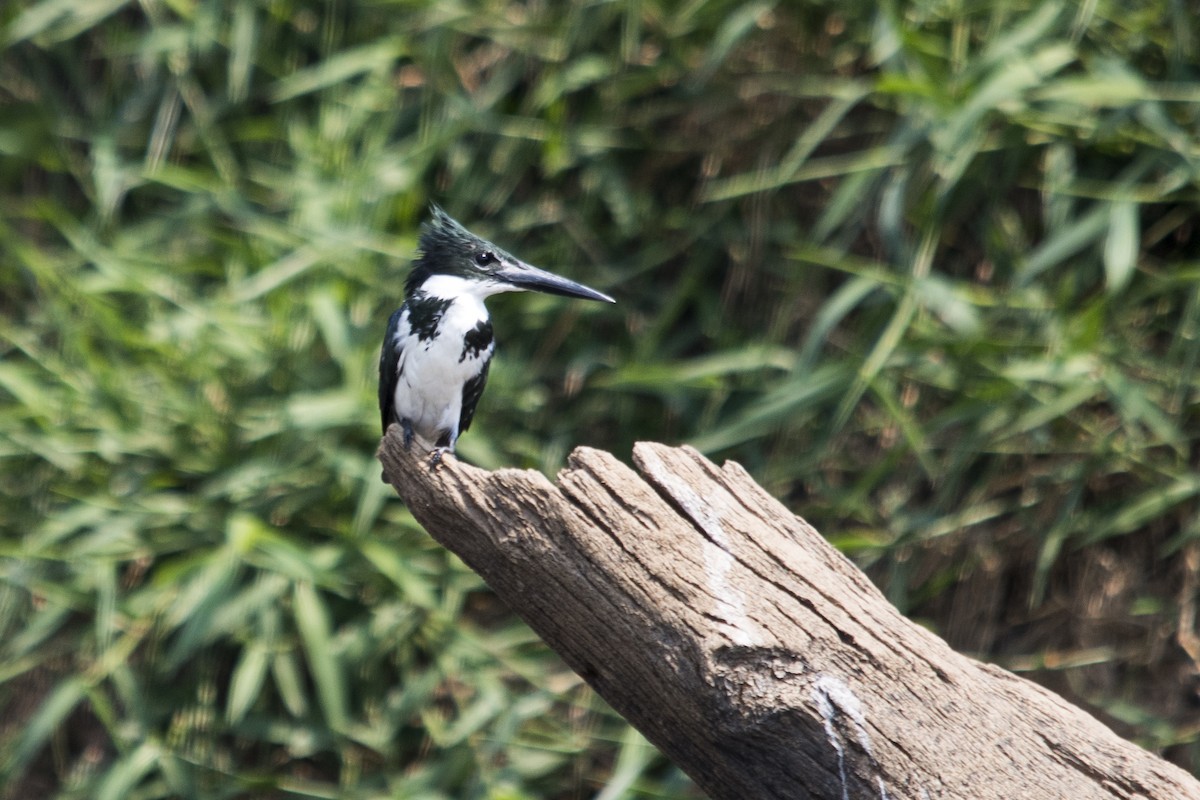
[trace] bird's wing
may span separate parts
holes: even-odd
[[[468,429],[487,381],[491,358],[490,353],[483,362],[481,370],[473,377],[465,382],[463,388],[458,435],[460,435]]]
[[[400,365],[403,348],[396,335],[401,317],[405,310],[403,305],[390,316],[381,350],[379,369],[379,400],[383,433],[385,434],[390,424],[398,421],[395,412],[395,390],[401,369]]]

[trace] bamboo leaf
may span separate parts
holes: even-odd
[[[59,728],[65,718],[86,696],[86,686],[80,678],[70,678],[60,683],[49,692],[34,715],[17,733],[15,741],[1,761],[0,775],[10,777],[27,766],[55,730]]]
[[[1138,205],[1131,202],[1115,202],[1110,205],[1110,215],[1107,236],[1105,242],[1103,257],[1106,279],[1106,287],[1109,294],[1119,293],[1129,283],[1136,265],[1139,248]]]
[[[257,643],[252,643],[243,650],[230,682],[230,688],[226,711],[226,718],[230,724],[238,724],[262,691],[270,661],[270,654],[265,647]]]
[[[131,752],[119,758],[109,770],[100,784],[95,796],[97,800],[124,800],[134,795],[133,790],[154,768],[162,755],[160,748],[150,741],[144,741]]]
[[[335,731],[345,731],[347,723],[346,688],[343,671],[333,642],[328,610],[310,582],[300,582],[295,585],[293,598],[295,619],[304,647],[307,661],[313,677],[321,707],[330,728]]]
[[[271,99],[275,102],[281,102],[339,84],[364,73],[390,68],[397,58],[403,56],[407,48],[403,40],[397,37],[383,39],[373,43],[341,52],[323,60],[313,67],[299,71],[277,82],[270,90]]]

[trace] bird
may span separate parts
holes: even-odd
[[[431,447],[430,467],[436,467],[446,452],[453,453],[459,437],[468,429],[485,386],[495,347],[492,324],[484,300],[502,292],[532,291],[610,303],[616,302],[611,296],[524,262],[494,244],[470,232],[435,203],[430,205],[430,219],[422,225],[417,254],[405,284],[405,301],[389,318],[379,362],[379,402],[384,435],[393,423],[401,427],[406,451],[417,436]]]

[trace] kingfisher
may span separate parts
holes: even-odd
[[[459,436],[468,429],[483,391],[494,351],[493,328],[484,300],[497,293],[528,290],[611,303],[616,302],[606,294],[523,262],[467,229],[436,205],[430,204],[431,220],[422,225],[418,253],[405,284],[405,302],[390,316],[380,356],[379,399],[383,432],[394,422],[402,428],[404,447],[409,449],[415,436],[425,440],[432,449],[430,466],[437,466],[445,452],[453,453]]]

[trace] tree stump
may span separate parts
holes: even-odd
[[[716,800],[959,798],[970,800],[1133,798],[1176,800],[1200,797],[1200,784],[1183,771],[1117,736],[1088,714],[1028,680],[954,652],[939,638],[901,616],[861,572],[806,523],[769,496],[736,462],[717,467],[691,448],[640,442],[634,450],[635,471],[603,451],[577,448],[555,485],[540,473],[507,469],[489,473],[447,456],[435,470],[419,447],[407,454],[394,425],[379,448],[386,476],[430,535],[461,558],[607,701]]]

